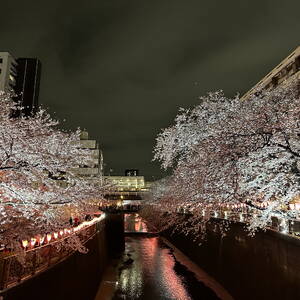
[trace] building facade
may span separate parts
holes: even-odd
[[[102,178],[103,172],[103,158],[102,151],[100,150],[98,142],[96,140],[90,139],[87,131],[83,131],[81,134],[80,139],[80,144],[82,149],[88,149],[91,157],[91,161],[90,164],[85,166],[81,166],[72,170],[75,173],[80,176],[89,177],[93,177],[100,176],[100,178]]]
[[[23,108],[21,114],[27,116],[34,114],[38,106],[39,89],[40,85],[41,69],[41,63],[38,59],[34,58],[19,58],[15,61],[17,61],[17,71],[16,84],[14,89],[16,94],[16,101],[18,101]]]
[[[8,52],[0,52],[0,91],[9,92],[14,92],[15,86],[16,86],[17,68],[17,63],[13,56]]]
[[[109,200],[116,200],[120,201],[124,204],[129,204],[125,201],[130,201],[143,200],[149,191],[150,187],[150,183],[145,181],[144,176],[104,176],[104,183],[108,189],[104,197]]]
[[[241,100],[245,100],[249,99],[252,95],[258,91],[263,90],[268,90],[272,89],[281,84],[287,79],[296,77],[300,78],[300,46],[299,46],[282,61],[271,71],[263,78],[252,88],[246,93],[241,97]]]
[[[107,184],[112,186],[112,190],[115,192],[139,192],[144,191],[145,187],[145,183],[144,176],[104,176],[104,182]]]
[[[12,114],[15,118],[21,115],[25,116],[29,116],[34,113],[38,107],[38,102],[40,82],[41,72],[41,63],[38,59],[34,58],[20,58],[16,59],[8,52],[0,52],[0,91],[9,92],[15,94],[13,99],[20,104],[23,108],[22,110],[16,111]]]

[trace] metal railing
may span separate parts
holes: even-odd
[[[75,250],[69,247],[65,247],[66,240],[71,238],[74,234],[80,239],[82,246],[89,240],[94,237],[97,232],[97,224],[104,219],[105,215],[103,215],[88,222],[84,222],[70,231],[68,235],[58,238],[48,243],[25,249],[21,256],[20,253],[15,253],[8,251],[2,251],[0,254],[0,291],[3,291],[19,284],[59,263],[67,258],[75,252]]]

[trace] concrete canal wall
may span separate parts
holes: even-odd
[[[37,300],[64,300],[68,299],[77,300],[93,300],[97,292],[105,268],[116,251],[122,247],[123,231],[120,238],[118,237],[123,227],[122,219],[124,216],[108,215],[105,219],[97,224],[97,233],[85,245],[89,250],[88,254],[83,254],[76,252],[58,264],[10,289],[1,294],[5,300],[22,300],[26,299]],[[119,243],[114,242],[118,239]],[[119,226],[114,226],[115,223]]]
[[[215,223],[209,226],[207,234],[207,240],[200,245],[197,244],[201,241],[194,241],[191,237],[180,234],[170,235],[169,231],[164,234],[178,248],[188,256],[204,270],[226,288],[229,293],[237,300],[257,300],[264,299],[281,300],[300,299],[300,239],[299,239],[273,231],[259,232],[254,237],[250,237],[247,232],[243,229],[243,224],[232,224],[226,236],[222,238],[219,231],[214,231]]]

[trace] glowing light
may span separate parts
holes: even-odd
[[[227,219],[228,217],[228,212],[226,210],[224,213],[224,218]]]
[[[55,232],[52,234],[48,233],[47,235],[40,236],[42,235],[38,235],[37,238],[32,238],[30,239],[30,243],[31,247],[34,247],[38,242],[40,246],[41,245],[44,243],[45,239],[49,242],[51,241],[53,235],[53,238],[56,239],[60,236],[62,236],[65,234],[70,234],[73,232],[75,232],[84,228],[92,225],[104,219],[105,218],[105,214],[104,213],[90,221],[86,221],[77,226],[72,229],[68,229],[66,228],[57,232]],[[22,245],[24,248],[28,247],[29,243],[27,240],[22,240]]]
[[[243,222],[244,220],[243,214],[241,213],[240,212],[239,217],[240,221]]]
[[[45,237],[46,236],[42,236],[39,241],[40,245],[42,245],[44,243]]]
[[[26,240],[22,240],[22,244],[23,248],[26,248],[28,245],[28,241]]]
[[[281,219],[280,226],[280,232],[284,234],[287,234],[288,232],[288,224],[286,220],[285,219]]]
[[[30,243],[33,248],[35,244],[36,244],[37,240],[36,238],[35,238],[31,238],[31,242]]]
[[[293,202],[295,203],[290,203],[289,205],[289,209],[294,210],[299,210],[300,208],[300,203],[298,202]]]
[[[295,204],[291,203],[289,205],[289,209],[292,210],[296,209],[295,208]]]
[[[52,235],[51,234],[47,234],[47,237],[46,235],[47,242],[50,242],[52,238]]]

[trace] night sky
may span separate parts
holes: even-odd
[[[179,107],[194,106],[198,101],[197,97],[211,90],[223,89],[228,96],[247,91],[277,64],[300,44],[300,0],[294,0],[209,1],[193,0],[135,0],[64,1],[60,0],[42,1],[1,1],[0,26],[0,51],[9,51],[14,57],[38,57],[43,64],[39,102],[61,119],[66,119],[64,126],[68,128],[82,127],[88,130],[92,138],[98,139],[103,150],[106,169],[113,168],[113,175],[122,174],[125,168],[137,168],[150,179],[162,174],[157,164],[151,162],[155,137],[161,129],[170,125]]]

